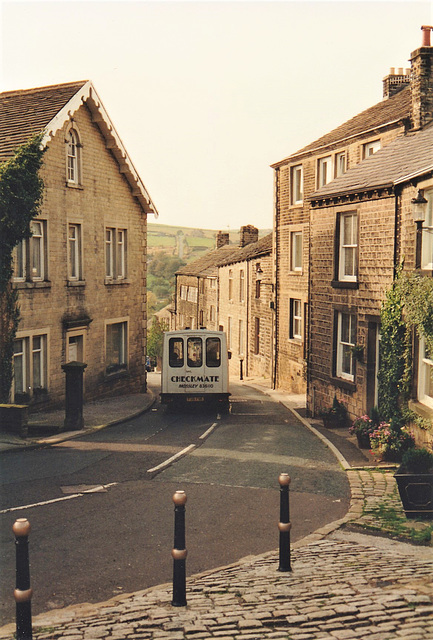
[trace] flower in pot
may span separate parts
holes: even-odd
[[[346,406],[342,403],[334,396],[333,404],[329,409],[321,412],[321,416],[325,427],[329,428],[342,427],[346,427],[348,423],[348,412]]]
[[[372,453],[378,455],[382,461],[393,461],[397,462],[401,461],[403,453],[414,446],[414,439],[407,427],[401,427],[395,426],[388,422],[381,422],[370,435],[370,441]]]
[[[398,489],[405,513],[408,518],[420,517],[426,519],[433,519],[433,454],[425,448],[420,448],[410,447],[402,456],[402,463],[394,475],[397,482]]]
[[[372,419],[367,415],[363,415],[355,420],[349,429],[349,433],[356,436],[358,443],[359,448],[370,449],[370,434],[372,434],[376,427],[376,426]]]

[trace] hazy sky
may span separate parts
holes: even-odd
[[[421,24],[433,24],[433,1],[283,1],[136,1],[80,1],[1,1],[1,90],[21,89],[71,81],[91,79],[158,210],[160,223],[218,229],[237,229],[246,223],[269,229],[272,225],[273,197],[273,172],[269,165],[289,155],[351,117],[382,99],[382,80],[391,67],[409,67],[409,54],[421,45]]]

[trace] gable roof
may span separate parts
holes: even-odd
[[[372,135],[379,129],[385,128],[398,123],[409,117],[411,106],[411,92],[410,87],[406,87],[393,96],[383,100],[379,103],[367,109],[300,150],[271,166],[275,168],[295,160],[299,157],[317,152],[331,145],[336,145],[345,143],[350,139],[361,135],[366,136],[370,131]]]
[[[175,275],[202,276],[217,276],[217,272],[218,268],[239,262],[254,259],[264,255],[270,254],[272,250],[272,232],[257,241],[242,247],[231,245],[225,245],[209,252],[178,270]]]
[[[24,90],[0,92],[0,162],[7,160],[13,156],[17,148],[35,134],[44,132],[42,143],[44,147],[70,117],[84,104],[89,108],[94,122],[99,128],[106,141],[107,146],[119,164],[120,170],[124,175],[131,187],[133,196],[137,198],[145,212],[157,215],[157,211],[98,95],[90,81],[80,81]]]
[[[433,171],[433,123],[422,130],[409,133],[398,138],[339,177],[322,187],[310,196],[309,200],[316,201],[321,199],[385,187],[392,187]]]

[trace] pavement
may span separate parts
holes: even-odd
[[[37,640],[91,640],[96,639],[169,640],[217,638],[221,640],[261,640],[270,639],[315,640],[350,640],[359,638],[373,640],[433,640],[433,571],[432,522],[407,520],[402,509],[393,475],[395,467],[380,464],[368,451],[360,451],[346,430],[325,430],[320,421],[305,417],[305,398],[271,390],[266,380],[246,380],[243,384],[254,386],[280,402],[331,449],[347,474],[351,489],[351,501],[348,513],[339,520],[332,522],[291,546],[291,571],[279,572],[278,550],[241,559],[236,563],[187,578],[187,607],[172,606],[172,584],[162,585],[95,604],[86,603],[50,611],[33,618],[33,638]],[[84,411],[86,428],[80,431],[47,435],[46,427],[62,426],[63,412],[51,412],[30,418],[30,436],[26,440],[0,433],[0,452],[12,451],[20,447],[43,447],[121,421],[148,410],[156,400],[158,374],[149,374],[149,393],[107,399],[86,404]],[[13,639],[15,623],[0,628],[0,639]],[[37,436],[41,426],[45,432]]]

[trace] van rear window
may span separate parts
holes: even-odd
[[[169,367],[182,367],[184,363],[184,347],[182,338],[170,338],[169,343]]]
[[[187,345],[187,363],[188,367],[201,367],[203,363],[202,346],[202,338],[188,338]]]
[[[206,365],[209,367],[219,367],[221,364],[221,342],[219,338],[215,337],[211,337],[206,339]]]

